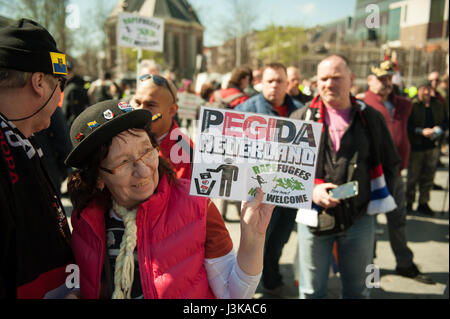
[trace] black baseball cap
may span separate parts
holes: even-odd
[[[46,29],[36,22],[28,19],[21,19],[8,26],[0,28],[0,67],[25,72],[41,72],[58,76],[63,76],[67,75],[66,55],[57,49],[56,43],[54,39]]]
[[[152,113],[144,109],[135,109],[126,102],[118,100],[106,100],[93,105],[84,110],[74,121],[71,127],[70,136],[73,148],[65,161],[66,165],[73,167],[82,169],[85,165],[86,160],[104,143],[121,132],[133,128],[150,128],[152,120]]]

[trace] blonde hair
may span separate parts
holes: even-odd
[[[113,200],[113,210],[122,219],[125,226],[125,230],[120,247],[119,253],[116,259],[114,278],[114,291],[112,295],[112,299],[131,299],[131,294],[132,286],[134,279],[134,250],[136,246],[137,237],[136,233],[137,233],[136,221],[137,209],[129,210],[119,205]]]

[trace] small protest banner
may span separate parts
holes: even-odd
[[[194,156],[193,171],[191,180],[190,195],[203,196],[233,200],[247,200],[255,195],[256,188],[261,187],[264,193],[263,202],[293,208],[311,208],[311,199],[319,145],[321,134],[322,124],[308,121],[303,121],[260,114],[240,112],[233,110],[201,107]]]
[[[119,46],[138,48],[159,52],[163,51],[164,20],[159,18],[139,16],[139,15],[123,12],[119,14],[117,34],[117,42]]]
[[[178,103],[178,115],[180,118],[195,119],[196,119],[197,111],[200,106],[204,103],[204,101],[201,97],[196,95],[196,94],[184,92],[182,92],[177,94],[178,100],[177,105]]]

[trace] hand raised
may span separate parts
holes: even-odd
[[[241,227],[242,233],[250,235],[250,233],[262,235],[264,236],[268,226],[273,210],[275,206],[268,204],[262,204],[263,196],[264,196],[261,188],[258,187],[256,190],[256,195],[250,202],[244,201],[241,208]]]

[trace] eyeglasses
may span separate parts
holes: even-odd
[[[119,165],[114,168],[110,169],[106,168],[100,166],[99,168],[108,173],[114,175],[123,177],[132,175],[133,171],[134,171],[138,161],[142,161],[145,165],[149,166],[153,164],[159,154],[159,147],[150,148],[144,152],[141,156],[134,160],[125,161]]]
[[[145,74],[141,76],[140,75],[139,80],[142,82],[149,79],[152,79],[155,84],[159,86],[165,86],[169,91],[173,99],[173,103],[176,103],[176,99],[174,94],[171,89],[167,80],[163,77],[158,75],[149,74]]]

